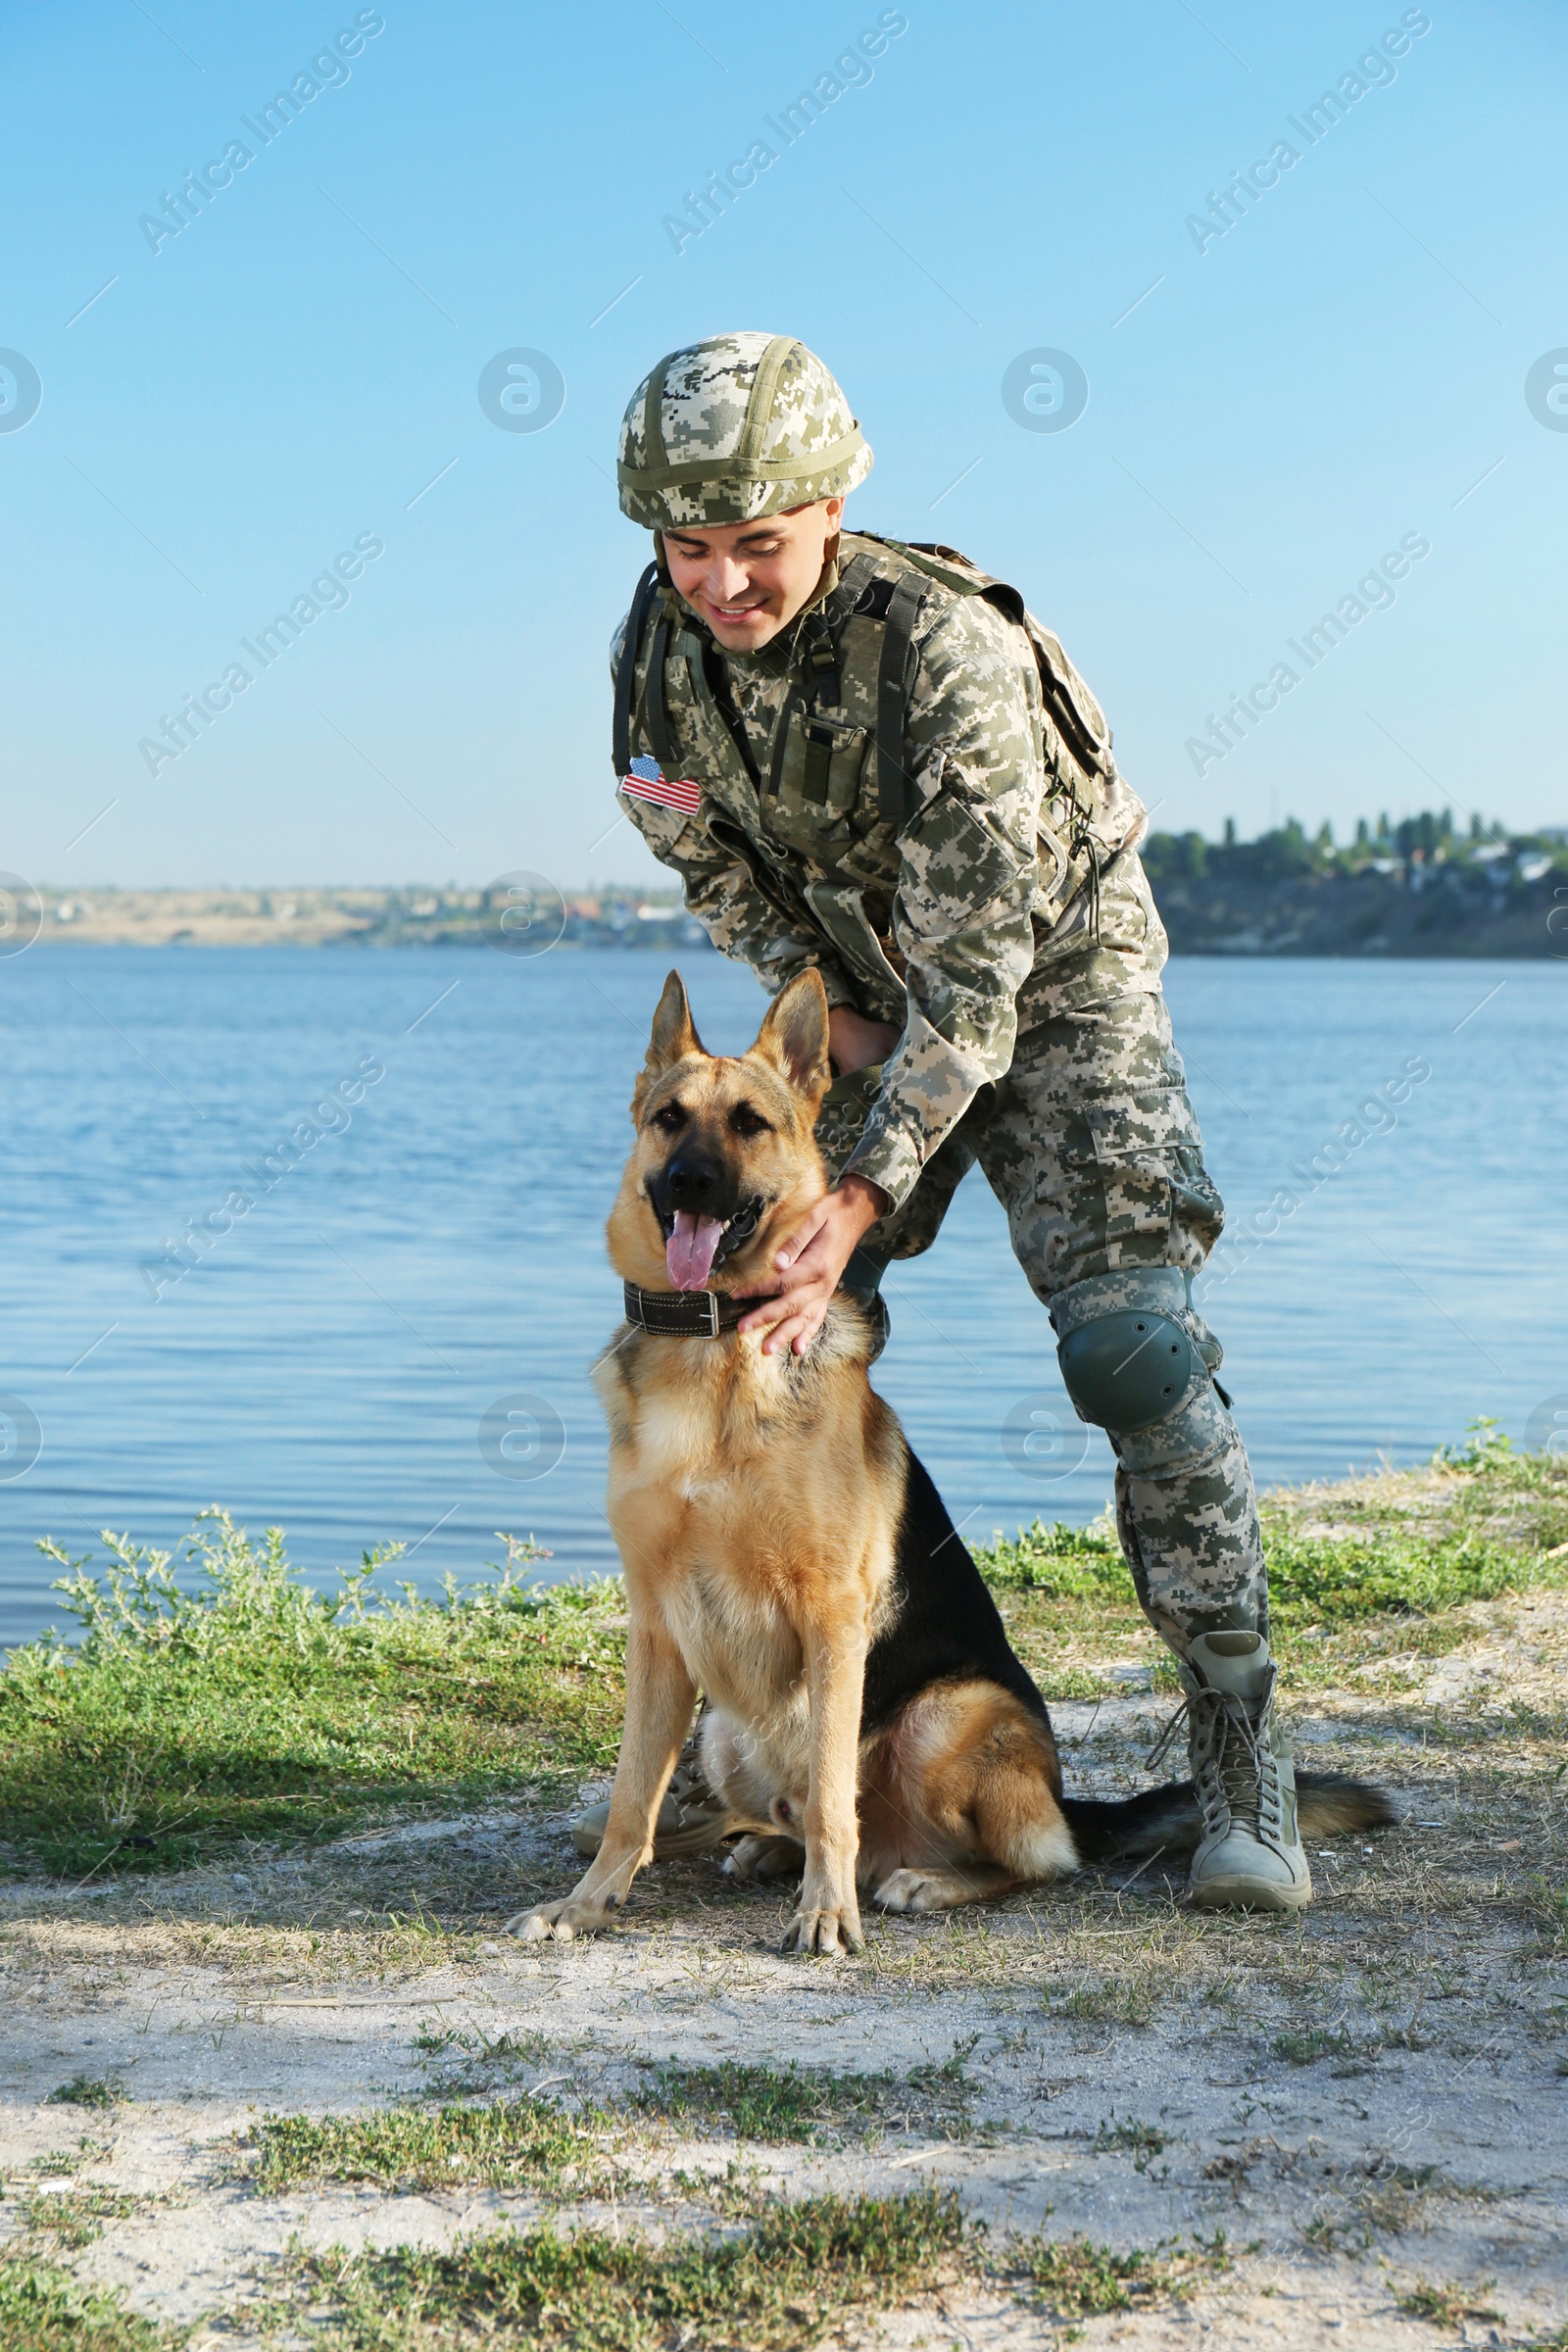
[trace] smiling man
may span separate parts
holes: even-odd
[[[730,658],[757,655],[778,638],[815,598],[843,518],[844,495],[838,494],[759,521],[662,533],[665,567],[677,593]],[[853,1170],[841,1176],[809,1226],[793,1238],[779,1267],[791,1269],[787,1314],[773,1322],[759,1312],[745,1327],[767,1329],[764,1350],[792,1345],[802,1352],[819,1328],[829,1301],[858,1242],[890,1207],[889,1192]],[[830,1042],[837,1070],[849,1074],[879,1063],[899,1041],[895,1025],[863,1016],[847,1002],[830,1006]],[[732,676],[743,682],[751,677],[742,660],[732,662]],[[759,735],[772,732],[765,709],[757,714]],[[706,1280],[709,1264],[699,1259],[696,1286]]]
[[[1007,1211],[1014,1252],[1054,1327],[1061,1377],[1079,1417],[1105,1430],[1115,1453],[1118,1531],[1144,1612],[1178,1658],[1205,1832],[1191,1868],[1195,1901],[1295,1910],[1310,1899],[1289,1750],[1274,1714],[1264,1561],[1250,1467],[1216,1373],[1221,1351],[1192,1304],[1191,1286],[1223,1226],[1159,988],[1166,942],[1137,856],[1145,812],[1118,773],[1102,710],[1063,652],[1015,593],[954,553],[844,530],[844,499],[870,471],[871,455],[835,378],[795,339],[736,332],[669,354],[637,388],[623,419],[617,473],[622,512],[655,533],[655,554],[614,643],[614,765],[622,804],[720,950],[747,962],[770,992],[812,965],[827,988],[836,1079],[816,1131],[834,1185],[777,1254],[775,1290],[741,1321],[765,1349],[806,1352],[841,1284],[886,1324],[878,1288],[886,1264],[931,1246],[958,1181],[977,1160]],[[730,1826],[686,1766],[667,1798],[657,1852],[717,1844]],[[723,1240],[716,1221],[683,1211],[668,1250],[672,1289],[702,1292]],[[579,1822],[577,1842],[592,1851],[602,1820]]]

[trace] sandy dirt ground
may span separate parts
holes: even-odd
[[[965,2281],[851,2330],[849,2341],[999,2347],[1058,2343],[1396,2346],[1542,2343],[1568,2321],[1568,1953],[1541,1888],[1560,1883],[1560,1795],[1494,1697],[1501,1678],[1560,1709],[1568,1596],[1544,1594],[1472,1610],[1468,1641],[1438,1659],[1386,1660],[1373,1694],[1316,1694],[1295,1725],[1300,1759],[1374,1773],[1395,1789],[1407,1818],[1399,1831],[1313,1857],[1319,1899],[1297,1921],[1191,1914],[1158,1872],[1075,1883],[967,1914],[872,1922],[863,1958],[803,1963],[773,1950],[788,1905],[776,1888],[735,1887],[709,1858],[647,1873],[616,1935],[587,1945],[519,1947],[498,1935],[501,1918],[574,1875],[564,1824],[499,1814],[390,1831],[291,1859],[254,1855],[245,1869],[70,1892],[13,1886],[1,1897],[0,2230],[19,2230],[48,2195],[113,2188],[128,2206],[70,2261],[149,2316],[203,2323],[197,2342],[257,2340],[242,2319],[288,2244],[440,2242],[539,2203],[466,2186],[420,2195],[335,2185],[265,2197],[247,2180],[243,2137],[264,2112],[333,2113],[455,2092],[511,2091],[616,2104],[657,2063],[802,2065],[897,2076],[958,2058],[962,2090],[937,2098],[919,2086],[875,2132],[784,2147],[646,2127],[623,2194],[594,2218],[661,2232],[705,2219],[668,2190],[670,2173],[748,2168],[785,2192],[953,2183],[997,2241],[1041,2229],[1125,2248],[1224,2235],[1234,2265],[1179,2303],[1080,2321],[1080,2338],[1012,2292]],[[1135,1781],[1167,1710],[1134,1667],[1118,1699],[1055,1709],[1070,1786],[1111,1790]],[[124,2096],[109,2110],[46,2102],[75,2076],[110,2080]],[[1459,2290],[1446,2328],[1399,2308],[1421,2283]],[[1433,1742],[1434,1707],[1455,1736]]]

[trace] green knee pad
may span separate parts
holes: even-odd
[[[1092,1277],[1069,1288],[1051,1302],[1050,1313],[1058,1337],[1057,1356],[1064,1384],[1080,1419],[1115,1435],[1131,1435],[1169,1421],[1201,1395],[1211,1393],[1209,1353],[1195,1335],[1185,1276],[1175,1267],[1155,1267]]]

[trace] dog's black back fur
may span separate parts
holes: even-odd
[[[938,1681],[986,1678],[1015,1695],[1050,1727],[1049,1709],[1036,1685],[1010,1647],[1000,1613],[928,1473],[910,1449],[896,1559],[897,1613],[867,1653],[860,1727],[862,1739],[885,1728],[907,1702]],[[1191,1852],[1203,1831],[1192,1783],[1169,1783],[1122,1800],[1062,1797],[1060,1803],[1082,1864]],[[1342,1775],[1302,1773],[1297,1779],[1303,1831],[1316,1835],[1388,1826],[1399,1817],[1384,1790]]]
[[[1010,1647],[1000,1613],[927,1471],[911,1450],[907,1456],[907,1478],[896,1554],[897,1616],[872,1644],[866,1663],[861,1719],[862,1738],[884,1728],[907,1701],[936,1681],[981,1677],[1000,1685],[1050,1723],[1044,1698]]]

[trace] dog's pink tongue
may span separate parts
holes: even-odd
[[[698,1291],[706,1287],[723,1227],[720,1220],[682,1210],[675,1213],[674,1230],[666,1244],[666,1264],[671,1283],[677,1290]]]

